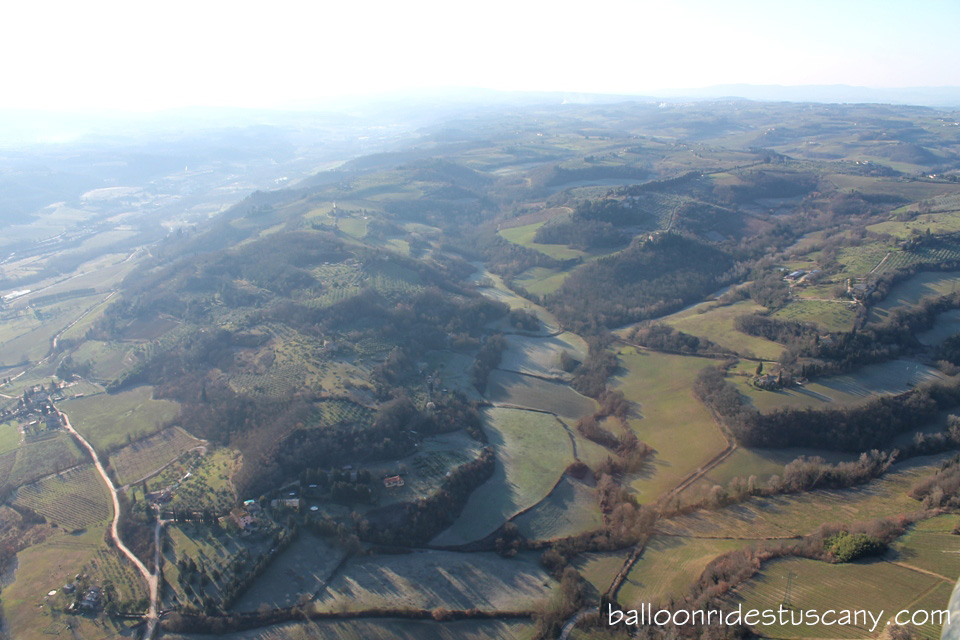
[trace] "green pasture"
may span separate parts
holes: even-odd
[[[577,535],[584,532],[600,529],[603,523],[596,493],[594,488],[577,479],[565,475],[551,493],[532,509],[517,517],[513,521],[526,538],[533,540],[553,539]]]
[[[611,380],[611,386],[624,392],[626,398],[635,404],[635,410],[628,421],[639,439],[656,450],[647,466],[631,480],[631,485],[641,502],[651,502],[680,483],[683,479],[725,448],[726,441],[708,411],[693,395],[691,389],[696,376],[704,367],[717,365],[717,361],[704,358],[671,355],[640,351],[626,347],[618,351],[622,371]]]
[[[483,538],[520,511],[538,503],[550,493],[568,465],[573,462],[572,448],[567,432],[553,416],[529,411],[493,407],[484,410],[483,418],[490,445],[495,448],[497,459],[493,476],[471,494],[462,512],[453,525],[438,535],[432,542],[437,545],[460,544]]]
[[[110,450],[124,445],[157,431],[166,423],[179,416],[179,404],[169,400],[158,400],[153,398],[153,387],[142,386],[116,393],[73,399],[64,402],[61,407],[70,419],[73,426],[99,450]]]
[[[320,611],[346,611],[393,607],[498,610],[532,609],[537,602],[549,596],[556,584],[534,558],[530,560],[523,556],[507,559],[488,552],[467,554],[439,551],[415,551],[407,554],[376,556],[358,556],[350,559],[319,593],[313,605]]]
[[[749,300],[743,300],[732,305],[720,306],[713,302],[705,302],[666,317],[662,321],[680,331],[709,340],[732,352],[747,356],[753,356],[771,360],[778,359],[785,346],[764,338],[752,336],[736,330],[734,324],[737,317],[763,311],[764,307]]]

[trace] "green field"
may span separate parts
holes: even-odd
[[[0,423],[0,455],[15,450],[20,446],[21,436],[18,425],[13,422]]]
[[[106,383],[115,379],[135,366],[139,361],[128,344],[118,343],[111,343],[89,340],[82,343],[71,355],[74,362],[81,365],[89,363],[90,369],[90,378]]]
[[[731,305],[719,306],[714,302],[705,302],[661,319],[664,323],[686,333],[710,340],[727,350],[745,356],[753,356],[771,360],[777,359],[784,350],[784,346],[775,342],[743,333],[734,329],[734,321],[738,316],[751,314],[766,309],[748,299]]]
[[[73,426],[99,450],[111,450],[158,431],[164,424],[179,416],[179,405],[174,401],[153,399],[153,387],[143,386],[119,393],[72,399],[63,403],[61,408],[69,417]]]
[[[312,597],[330,577],[345,555],[342,549],[329,545],[321,539],[306,533],[302,534],[274,559],[265,570],[232,607],[236,611],[255,611],[264,605],[274,608],[289,607]]]
[[[869,625],[832,626],[784,625],[758,626],[755,631],[768,637],[787,638],[861,638],[875,635],[885,626],[886,620],[905,608],[916,610],[925,596],[937,590],[947,598],[935,608],[946,608],[950,584],[940,578],[879,560],[844,564],[833,564],[800,558],[778,559],[765,564],[759,573],[745,584],[735,589],[727,599],[728,605],[734,608],[741,603],[745,611],[752,608],[776,610],[783,600],[787,576],[792,574],[791,598],[796,610],[863,609],[882,616],[877,629],[871,634]],[[926,638],[939,638],[939,629],[921,628]]]
[[[782,475],[785,465],[801,456],[819,456],[830,462],[837,462],[856,459],[858,455],[813,449],[797,448],[775,449],[757,449],[738,447],[731,455],[716,466],[704,477],[703,484],[726,486],[733,477],[747,478],[753,474],[761,482],[766,482],[772,475]]]
[[[563,283],[571,272],[569,270],[565,271],[543,267],[532,267],[514,278],[513,283],[523,288],[530,293],[539,296],[553,294]]]
[[[516,294],[506,286],[501,277],[483,269],[477,273],[474,279],[477,284],[479,292],[488,297],[508,305],[511,310],[523,309],[534,314],[541,320],[541,333],[550,333],[560,330],[559,323],[554,315],[542,307]],[[494,328],[506,332],[515,331],[506,318],[495,324]]]
[[[464,543],[483,538],[520,511],[535,504],[547,496],[567,466],[573,462],[572,447],[566,430],[550,415],[514,409],[489,408],[484,411],[483,418],[490,445],[495,448],[497,459],[494,475],[471,494],[463,511],[453,525],[438,535],[432,542],[437,545],[451,545]]]
[[[54,437],[24,444],[14,453],[7,454],[7,456],[16,456],[16,460],[7,478],[7,483],[14,487],[31,482],[50,474],[69,469],[81,461],[81,452],[73,439],[65,432]]]
[[[339,229],[349,236],[353,236],[355,238],[361,238],[367,235],[367,222],[362,218],[337,218],[337,228]]]
[[[960,288],[960,274],[953,272],[920,272],[914,276],[892,287],[887,296],[878,304],[872,307],[868,316],[868,322],[881,322],[889,316],[890,311],[898,307],[905,307],[915,305],[924,298],[950,294]]]
[[[120,295],[115,295],[107,299],[105,297],[104,301],[91,308],[90,311],[74,324],[64,331],[62,338],[66,340],[79,340],[83,338],[97,320],[101,318],[108,307],[120,299]]]
[[[905,535],[896,541],[888,557],[893,561],[943,576],[947,580],[953,581],[956,576],[960,576],[960,537],[952,533],[958,522],[957,515],[944,515],[918,523]]]
[[[952,210],[940,211],[932,213],[916,215],[913,220],[903,221],[892,220],[867,226],[868,230],[878,233],[886,233],[901,238],[908,238],[915,230],[923,234],[929,229],[932,234],[937,235],[960,231],[960,208],[958,208],[955,198],[949,206]],[[915,209],[916,207],[905,207]]]
[[[651,352],[638,352],[631,348],[623,348],[618,352],[621,366],[625,371],[611,380],[612,386],[623,391],[629,401],[636,403],[636,413],[628,420],[639,439],[656,449],[652,461],[631,483],[641,502],[651,502],[680,483],[684,478],[725,448],[727,443],[706,408],[693,397],[691,390],[693,382],[702,368],[716,365],[718,361],[702,358],[670,355]]]
[[[587,357],[587,345],[580,337],[568,332],[551,337],[531,337],[515,335],[506,336],[507,347],[502,353],[499,369],[550,377],[564,377],[569,376],[560,368],[560,354],[565,351],[581,362]]]
[[[449,351],[433,351],[425,353],[423,360],[427,365],[427,370],[441,375],[442,386],[449,389],[457,389],[473,399],[479,399],[480,395],[473,383],[472,369],[474,358],[466,354]]]
[[[549,496],[532,509],[517,517],[513,521],[525,537],[532,540],[552,539],[576,535],[583,532],[600,529],[602,525],[602,518],[595,492],[593,488],[580,481],[565,475],[561,481]]]
[[[25,506],[44,516],[51,524],[55,523],[67,531],[82,529],[103,521],[110,517],[112,510],[108,491],[97,471],[92,465],[83,465],[53,476],[49,476],[35,483],[22,486],[16,493],[13,504]]]
[[[772,316],[784,320],[816,325],[826,332],[845,332],[851,330],[855,317],[855,309],[849,301],[833,300],[815,300],[799,298],[795,298],[782,308],[773,313]]]
[[[508,560],[493,553],[460,554],[440,551],[417,551],[409,554],[356,557],[348,561],[317,597],[315,607],[322,611],[346,611],[380,607],[394,607],[498,610],[532,609],[537,601],[549,596],[555,583],[533,558],[529,560],[522,555]]]
[[[587,253],[563,245],[535,243],[534,239],[536,232],[545,222],[536,222],[536,223],[500,230],[500,235],[510,242],[534,249],[558,260],[566,260],[587,256]]]
[[[679,599],[684,597],[709,563],[718,555],[747,546],[753,542],[742,540],[719,540],[657,536],[649,540],[642,554],[627,575],[616,596],[618,601],[626,608],[636,608],[641,603],[665,603],[672,598]]]
[[[595,409],[595,401],[578,393],[571,387],[565,384],[501,370],[494,370],[489,374],[486,395],[492,402],[551,412],[574,421],[583,416],[593,413]]]
[[[172,427],[129,445],[110,455],[110,462],[116,472],[118,483],[125,484],[136,482],[155,472],[178,457],[184,452],[202,443],[179,427]]]
[[[821,490],[799,494],[768,497],[754,497],[740,504],[716,511],[698,511],[658,522],[658,531],[672,535],[709,538],[786,538],[811,533],[820,523],[852,523],[921,510],[923,505],[906,495],[910,488],[921,479],[933,473],[946,455],[910,459],[897,465],[884,476],[861,486],[839,490]]]
[[[749,398],[755,407],[764,413],[783,408],[830,408],[834,406],[853,406],[882,395],[902,393],[921,383],[944,379],[944,374],[926,365],[910,360],[900,359],[877,364],[867,365],[852,373],[820,378],[802,385],[776,390],[761,390],[750,384],[750,376],[736,376],[731,378],[740,392]]]
[[[581,574],[584,579],[590,584],[596,594],[605,593],[612,583],[627,558],[628,553],[624,552],[588,552],[577,555],[571,563]]]

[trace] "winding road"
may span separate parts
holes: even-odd
[[[110,526],[111,535],[119,551],[129,559],[141,574],[148,585],[150,605],[146,618],[147,626],[142,640],[151,640],[154,636],[159,618],[158,599],[159,601],[158,576],[150,571],[147,567],[123,542],[119,533],[120,506],[117,489],[99,458],[95,449],[71,424],[66,414],[54,407],[58,414],[66,431],[72,434],[77,441],[88,451],[98,472],[109,490],[113,504],[113,519]],[[158,519],[155,532],[157,564],[159,568],[159,556],[160,550],[159,537],[163,522]]]

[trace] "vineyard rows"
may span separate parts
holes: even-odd
[[[470,457],[464,453],[459,451],[440,451],[428,454],[415,456],[412,462],[413,466],[419,475],[424,479],[436,479],[444,477],[448,471],[470,461]]]
[[[320,423],[324,425],[331,425],[343,421],[363,426],[369,426],[373,420],[373,411],[363,406],[346,399],[330,399],[317,404],[317,412]]]
[[[89,568],[85,568],[82,572],[90,574],[99,578],[102,587],[110,583],[116,591],[117,599],[122,603],[127,603],[127,607],[133,611],[146,609],[147,591],[140,575],[125,559],[121,559],[113,550],[100,548],[91,560]],[[141,603],[145,606],[138,607],[137,603]]]
[[[111,463],[116,471],[119,482],[125,484],[136,481],[150,474],[179,456],[189,449],[198,445],[199,441],[181,429],[174,427],[155,434],[145,439],[127,446],[110,456]]]
[[[17,492],[14,503],[31,509],[67,530],[81,529],[102,521],[110,516],[109,498],[107,490],[92,465],[84,465],[20,488]]]
[[[913,252],[896,251],[892,253],[886,263],[882,266],[881,271],[886,272],[905,268],[915,264],[938,264],[951,261],[960,261],[960,247],[921,247],[919,251]]]
[[[17,451],[13,451],[0,456],[0,485],[3,485],[13,468],[16,461]]]

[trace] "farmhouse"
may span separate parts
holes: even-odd
[[[755,381],[755,384],[758,388],[768,390],[777,389],[780,385],[777,377],[770,374],[766,374],[758,377]]]
[[[384,486],[386,488],[404,487],[404,481],[402,477],[398,475],[388,477],[383,480]]]
[[[85,594],[80,604],[81,611],[94,612],[100,608],[102,596],[100,588],[96,586],[89,589]]]
[[[241,530],[246,530],[253,526],[254,521],[252,516],[244,509],[237,507],[230,511],[231,517]]]

